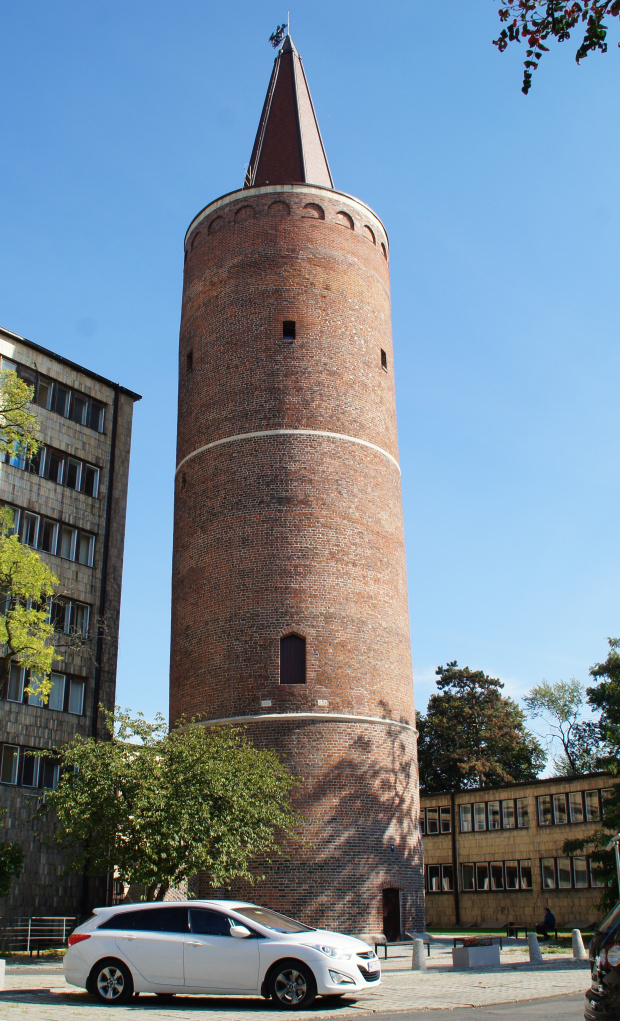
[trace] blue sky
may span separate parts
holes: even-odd
[[[616,284],[620,237],[617,32],[607,54],[574,64],[575,40],[546,55],[527,99],[520,93],[522,49],[501,56],[490,43],[499,30],[495,0],[378,3],[300,0],[291,12],[291,30],[306,69],[336,186],[371,204],[390,235],[395,362],[416,695],[423,709],[438,665],[452,659],[502,678],[515,698],[542,679],[586,678],[589,665],[605,656],[607,635],[620,635],[617,440],[620,301]],[[242,184],[274,56],[267,39],[287,11],[274,2],[223,4],[153,0],[24,0],[0,6],[3,57],[0,112],[0,324],[144,394],[136,407],[128,510],[118,683],[119,702],[150,714],[167,706],[177,347],[185,228],[200,207]]]

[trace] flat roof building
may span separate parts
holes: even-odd
[[[565,855],[562,844],[569,838],[586,838],[598,828],[613,778],[604,772],[572,777],[558,777],[486,788],[421,794],[421,822],[424,846],[427,926],[446,929],[455,926],[504,927],[510,922],[530,929],[543,920],[545,906],[549,904],[559,926],[580,928],[602,916],[598,904],[603,891],[586,854]]]
[[[27,854],[24,870],[0,908],[2,916],[78,914],[90,907],[88,888],[80,875],[59,879],[57,873],[62,858],[42,842],[46,824],[35,814],[46,788],[57,786],[58,766],[51,757],[36,758],[26,751],[51,749],[79,735],[101,737],[104,731],[99,705],[114,707],[127,491],[133,407],[139,395],[10,331],[0,328],[1,369],[14,369],[34,390],[33,409],[37,414],[42,445],[35,457],[28,461],[18,452],[0,462],[0,502],[13,508],[14,526],[22,542],[36,550],[59,578],[59,585],[50,605],[51,620],[67,640],[62,660],[54,666],[51,694],[47,706],[24,693],[29,679],[26,671],[13,663],[5,674],[0,691],[0,806],[8,810],[0,822],[0,839],[19,842]]]

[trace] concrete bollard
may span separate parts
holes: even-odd
[[[535,932],[529,932],[527,936],[529,952],[530,963],[540,964],[543,963],[543,959],[537,936]]]
[[[420,939],[413,939],[412,962],[411,966],[412,970],[426,970],[426,962],[424,942]]]
[[[5,974],[6,962],[4,959],[0,959],[0,990],[4,990],[5,984]]]
[[[583,941],[580,930],[576,928],[572,930],[572,953],[574,961],[585,961],[589,959]]]

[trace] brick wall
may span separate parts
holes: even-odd
[[[314,805],[308,825],[315,849],[309,856],[296,850],[294,864],[280,863],[261,888],[263,899],[322,924],[354,926],[358,931],[381,927],[381,889],[400,886],[406,919],[422,920],[421,865],[416,806],[417,786],[413,698],[402,512],[396,429],[386,234],[376,216],[358,200],[324,188],[295,185],[248,189],[216,201],[198,216],[188,231],[180,344],[179,413],[174,537],[171,674],[171,720],[187,715],[208,721],[242,716],[258,742],[276,748],[305,781],[300,806]],[[307,684],[279,684],[279,638],[292,631],[307,639]],[[256,715],[302,713],[350,715],[347,722],[251,722]],[[396,766],[394,736],[384,724],[362,724],[362,716],[398,721],[402,755]],[[283,320],[296,322],[295,341],[283,338]],[[408,779],[399,793],[387,778],[396,772]]]

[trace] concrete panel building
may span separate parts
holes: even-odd
[[[394,939],[406,928],[423,925],[422,850],[418,821],[418,777],[390,310],[388,235],[380,219],[364,202],[334,188],[301,60],[289,36],[275,60],[244,187],[213,201],[194,218],[187,231],[179,365],[179,401],[172,596],[171,721],[190,715],[209,727],[239,722],[257,745],[276,749],[303,782],[297,803],[305,815],[307,844],[288,847],[288,857],[265,869],[267,877],[256,889],[234,885],[233,894],[252,897],[317,925],[356,932],[384,930]],[[195,892],[205,895],[209,887],[200,879]]]
[[[569,778],[560,777],[465,791],[421,794],[421,825],[424,832],[424,848],[427,926],[447,929],[455,925],[501,927],[510,922],[531,928],[542,921],[545,905],[549,904],[559,926],[571,928],[600,919],[601,884],[592,871],[587,854],[566,855],[563,850],[564,840],[587,837],[598,828],[613,779],[605,772]]]
[[[0,690],[0,805],[9,811],[0,821],[0,838],[19,842],[27,853],[24,872],[0,907],[2,916],[76,914],[88,909],[91,894],[83,877],[76,875],[60,880],[57,874],[62,862],[57,852],[48,850],[40,839],[47,830],[35,813],[47,787],[56,786],[59,768],[52,757],[35,758],[26,751],[51,749],[78,734],[101,737],[104,731],[99,706],[114,706],[127,491],[133,406],[140,396],[8,330],[0,329],[1,369],[13,369],[35,389],[33,408],[38,416],[42,446],[33,461],[26,461],[19,452],[0,463],[0,501],[13,509],[14,526],[22,542],[36,549],[61,582],[49,608],[57,630],[72,638],[62,660],[55,665],[49,702],[46,706],[24,693],[29,679],[25,671],[13,664]]]

